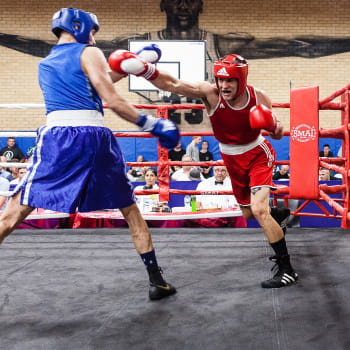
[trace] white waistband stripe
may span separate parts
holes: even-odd
[[[95,126],[102,127],[104,126],[103,119],[103,115],[99,112],[95,110],[61,110],[52,112],[47,115],[47,120],[46,124],[48,127],[61,126]]]
[[[219,145],[220,151],[224,154],[231,155],[235,155],[242,154],[254,148],[265,141],[264,137],[261,135],[259,135],[256,140],[248,144],[240,145],[227,144],[219,143]]]

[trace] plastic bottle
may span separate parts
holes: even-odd
[[[189,195],[185,195],[184,198],[184,205],[185,209],[190,210],[191,206],[191,196]]]
[[[197,211],[196,202],[196,197],[195,195],[191,195],[191,210],[192,212],[196,212]]]

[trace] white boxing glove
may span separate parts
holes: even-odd
[[[156,63],[159,61],[162,55],[162,53],[158,45],[154,44],[149,44],[138,51],[135,53],[145,61],[149,63],[155,64]]]

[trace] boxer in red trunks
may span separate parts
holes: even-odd
[[[280,139],[283,135],[283,127],[273,112],[270,98],[262,91],[250,85],[247,85],[248,67],[247,61],[239,55],[231,54],[216,61],[213,66],[216,85],[205,81],[196,83],[186,82],[173,77],[165,72],[156,72],[155,77],[151,82],[159,89],[188,97],[202,99],[210,119],[215,137],[219,141],[221,154],[230,176],[234,193],[246,219],[256,218],[276,255],[269,258],[276,263],[278,270],[272,278],[261,283],[263,288],[278,288],[297,283],[298,276],[292,267],[284,235],[285,226],[290,212],[287,208],[287,215],[283,215],[275,207],[272,212],[269,206],[270,191],[274,189],[272,181],[272,173],[275,161],[275,153],[270,143],[261,135],[261,130],[267,130],[273,139]],[[120,73],[139,75],[147,70],[151,70],[150,64],[131,53],[116,53],[111,54],[109,61],[110,67]]]

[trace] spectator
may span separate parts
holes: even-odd
[[[144,175],[143,171],[143,167],[137,166],[133,166],[128,170],[128,174],[131,175],[135,182],[136,181],[143,181],[143,175]],[[143,156],[144,155],[138,155],[136,161],[136,162],[140,163],[141,162],[146,162],[146,161]]]
[[[328,144],[324,144],[323,147],[323,151],[320,151],[319,153],[319,157],[330,157],[328,158],[334,157],[333,153],[330,149],[330,145]]]
[[[17,178],[18,176],[19,168],[17,167],[9,167],[9,171],[11,172],[11,177],[8,179],[11,181]],[[18,163],[19,161],[18,159],[14,158],[9,162],[14,163]]]
[[[324,168],[320,168],[319,171],[319,180],[322,181],[337,180],[337,178],[333,177],[331,174],[329,169]]]
[[[208,152],[209,145],[208,141],[204,140],[203,140],[201,144],[201,148],[199,152],[199,160],[205,162],[214,160],[213,159],[213,155],[209,150]],[[201,169],[203,177],[207,179],[208,178],[212,176],[212,167],[210,166],[202,166]]]
[[[227,170],[225,166],[214,166],[214,176],[211,177],[200,182],[197,187],[197,190],[202,191],[232,191],[232,186],[229,178],[227,175]],[[196,197],[198,207],[204,209],[211,209],[215,208],[224,209],[231,208],[237,206],[238,208],[238,204],[234,195],[200,195]]]
[[[181,141],[180,140],[176,147],[169,151],[168,156],[169,160],[172,161],[181,161],[184,154],[186,154],[186,152],[182,147]],[[181,167],[176,168],[175,166],[171,166],[171,173],[172,173],[179,169]]]
[[[180,169],[176,171],[172,174],[171,179],[175,181],[191,181],[192,179],[190,175],[191,170],[196,167],[194,167],[190,165],[183,165]],[[191,162],[193,161],[191,157],[187,154],[184,154],[181,160],[184,162]],[[204,178],[200,173],[200,179],[203,180]]]
[[[325,157],[330,158],[334,157],[334,155],[332,151],[330,149],[330,145],[328,144],[324,144],[323,149],[324,150],[319,152],[319,157]],[[331,178],[336,179],[334,176],[334,171],[330,171],[329,169],[331,180],[333,179]]]
[[[280,169],[276,171],[274,175],[273,176],[273,180],[289,180],[289,165],[282,165]]]
[[[27,167],[23,167],[21,168],[17,168],[17,177],[14,179],[10,181],[10,191],[12,191],[20,182],[24,176],[27,172]]]
[[[1,192],[5,192],[9,191],[10,186],[10,182],[5,178],[0,176],[0,190]],[[7,201],[7,196],[3,195],[0,195],[0,209],[2,212],[5,208]]]
[[[201,136],[192,136],[192,140],[190,144],[187,145],[186,150],[186,154],[190,156],[191,157],[193,161],[198,162],[200,161],[199,154],[199,150],[197,145],[201,142],[202,139]]]
[[[157,206],[159,202],[159,195],[157,194],[151,194],[149,195],[136,195],[136,202],[141,212],[149,212],[151,211],[153,206]],[[159,188],[157,184],[156,185],[157,178],[157,174],[155,169],[151,168],[147,168],[145,172],[145,185],[140,185],[135,187],[133,191],[144,190],[157,189]]]
[[[6,146],[1,149],[0,150],[0,156],[5,156],[8,161],[10,161],[15,158],[21,161],[25,158],[23,153],[16,145],[16,141],[14,137],[8,137],[7,142],[7,146]]]
[[[5,167],[1,166],[0,169],[0,176],[10,181],[10,180],[12,177],[10,172],[5,169]],[[0,156],[0,161],[1,163],[5,163],[7,162],[7,158],[4,156]]]
[[[190,171],[189,173],[189,177],[191,181],[200,181],[204,179],[201,172],[197,167],[193,167]]]
[[[227,170],[225,166],[214,166],[214,176],[200,182],[197,187],[197,191],[232,191],[231,181],[227,175]],[[196,198],[198,208],[203,209],[226,209],[239,206],[234,195],[221,195],[198,195]],[[196,227],[246,227],[247,225],[243,215],[239,217],[213,218],[188,220],[185,222],[185,226]]]

